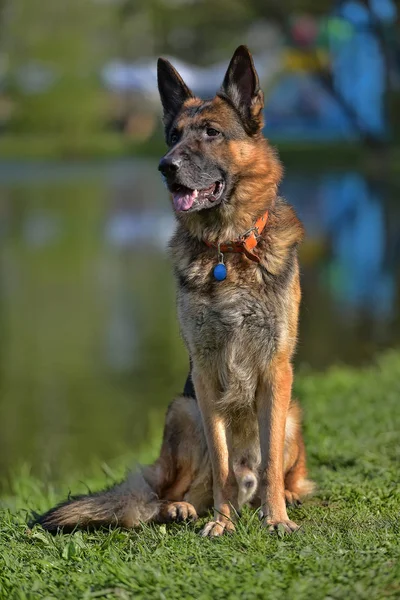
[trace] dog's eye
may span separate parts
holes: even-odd
[[[178,134],[175,133],[171,135],[170,140],[171,144],[173,145],[177,143],[178,139]]]
[[[209,137],[216,137],[220,135],[220,133],[218,130],[209,127],[209,128],[206,129],[206,135]]]

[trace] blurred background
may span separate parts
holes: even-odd
[[[253,52],[266,98],[265,133],[279,150],[287,171],[280,192],[293,204],[306,225],[307,237],[301,251],[303,297],[297,369],[324,369],[337,362],[358,365],[370,362],[378,351],[399,345],[400,167],[400,47],[398,3],[391,0],[73,0],[0,0],[0,481],[6,486],[9,475],[26,463],[47,480],[60,479],[70,470],[88,471],[91,465],[157,446],[167,404],[182,390],[188,364],[175,316],[173,275],[164,249],[174,227],[172,212],[156,167],[164,148],[156,81],[157,56],[169,57],[187,82],[199,95],[212,96],[218,88],[235,47],[245,42]]]

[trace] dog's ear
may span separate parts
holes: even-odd
[[[259,81],[257,73],[255,69],[252,57],[247,47],[242,45],[237,48],[231,60],[220,91],[220,95],[227,97],[234,106],[241,116],[247,131],[251,134],[256,133],[263,125],[263,117],[262,110],[264,106],[264,96],[262,91],[259,87]]]
[[[180,110],[184,102],[188,99],[195,96],[186,85],[180,75],[167,59],[159,58],[157,65],[157,71],[158,87],[163,108],[163,116],[164,126],[167,128],[172,122]]]

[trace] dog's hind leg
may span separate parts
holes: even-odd
[[[160,522],[195,518],[196,509],[184,502],[184,496],[190,488],[203,455],[207,451],[200,416],[196,402],[193,398],[180,397],[176,399],[170,406],[167,413],[162,446],[159,458],[151,465],[143,467],[130,474],[126,480],[107,490],[70,499],[53,508],[46,513],[36,518],[34,522],[42,525],[45,529],[55,532],[60,529],[66,532],[81,528],[120,526],[127,528],[134,527],[144,522]]]
[[[210,493],[212,484],[208,472],[210,468],[205,437],[200,413],[196,400],[191,397],[182,397],[176,399],[170,406],[167,413],[162,447],[159,459],[157,460],[159,472],[163,474],[162,484],[158,488],[158,494],[161,504],[160,510],[156,518],[157,522],[164,522],[188,520],[195,520],[198,513],[202,513],[212,505],[212,500],[205,508],[202,496],[195,492],[200,480],[203,492],[208,488]]]

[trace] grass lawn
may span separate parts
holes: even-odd
[[[52,537],[39,528],[29,531],[26,526],[27,510],[42,510],[66,496],[69,490],[85,492],[78,472],[61,487],[44,486],[26,473],[16,477],[11,492],[1,500],[0,527],[0,598],[15,599],[54,598],[217,599],[363,599],[400,598],[400,493],[399,489],[400,457],[400,353],[392,352],[383,356],[374,366],[364,370],[336,368],[324,374],[302,373],[297,376],[296,391],[304,406],[306,439],[311,475],[318,485],[318,493],[300,508],[289,510],[290,517],[302,525],[300,531],[290,536],[269,534],[261,528],[256,515],[246,511],[238,525],[235,535],[214,540],[199,538],[200,525],[144,526],[137,530],[88,533]],[[94,480],[85,479],[92,489],[99,488],[106,483],[105,476],[98,475]]]

